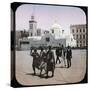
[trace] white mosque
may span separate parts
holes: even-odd
[[[35,21],[34,17],[32,14],[31,19],[29,22],[29,37],[27,38],[19,39],[18,44],[19,48],[22,50],[28,50],[32,47],[36,47],[37,48],[41,46],[45,47],[51,45],[52,47],[56,47],[60,45],[63,45],[65,47],[69,45],[69,46],[74,47],[76,46],[76,40],[74,40],[73,36],[69,31],[69,34],[66,34],[64,30],[62,29],[60,25],[56,23],[52,25],[53,26],[49,29],[51,30],[42,30],[37,28],[37,21]]]

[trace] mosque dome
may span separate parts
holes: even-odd
[[[56,23],[51,26],[51,31],[52,35],[56,37],[60,37],[62,32],[62,29],[60,25]]]
[[[61,29],[61,26],[58,24],[56,23],[52,25],[51,29]]]

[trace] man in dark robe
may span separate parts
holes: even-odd
[[[59,58],[60,54],[59,56],[59,47],[57,47],[56,50],[55,54],[56,52],[56,65],[58,60],[60,64],[61,62]]]
[[[46,74],[46,69],[47,65],[46,60],[47,60],[46,56],[47,57],[45,52],[44,52],[43,48],[41,48],[40,55],[40,62],[41,62],[39,67],[41,71],[40,72],[40,76],[42,73],[43,68],[44,69]]]
[[[36,74],[35,69],[36,68],[38,68],[39,70],[40,60],[39,59],[40,57],[37,51],[37,49],[34,49],[33,53],[31,49],[31,53],[30,53],[33,58],[32,66],[34,73],[35,74]]]
[[[53,51],[51,50],[51,46],[49,46],[49,49],[47,53],[47,78],[48,76],[48,72],[51,71],[52,71],[52,78],[54,75],[55,64],[55,60]]]
[[[67,64],[67,68],[71,67],[71,61],[72,55],[72,51],[69,45],[67,48],[66,54]]]

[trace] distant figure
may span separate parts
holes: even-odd
[[[60,44],[59,49],[59,55],[60,63],[62,59],[61,60],[62,54],[62,48]]]
[[[33,58],[32,67],[34,72],[34,76],[36,74],[35,69],[35,68],[39,69],[40,63],[40,57],[37,51],[37,49],[34,49],[33,53],[31,48],[31,53],[30,53]]]
[[[71,61],[72,55],[72,51],[70,46],[68,46],[67,49],[66,53],[67,63],[67,68],[71,67]]]
[[[51,46],[49,46],[49,49],[47,53],[47,74],[46,72],[48,78],[48,72],[51,71],[52,71],[52,78],[54,75],[55,64],[55,60],[53,51],[51,50]]]
[[[64,63],[65,68],[66,67],[66,63],[65,59],[66,55],[66,49],[62,44],[62,56]]]
[[[59,58],[60,54],[59,56],[59,47],[57,47],[56,50],[55,54],[56,52],[56,65],[58,60],[60,64],[61,62]]]

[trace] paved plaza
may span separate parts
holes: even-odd
[[[23,85],[41,85],[56,84],[64,84],[71,83],[75,83],[80,81],[84,78],[86,70],[86,50],[72,50],[72,64],[70,68],[65,68],[64,65],[63,59],[59,65],[58,63],[55,67],[55,73],[54,77],[46,79],[47,78],[40,78],[39,76],[39,72],[41,71],[37,70],[36,69],[37,75],[38,76],[33,76],[32,73],[33,73],[32,66],[32,62],[33,58],[30,55],[30,51],[16,51],[16,78],[19,83]],[[54,50],[54,54],[55,56],[55,52]],[[49,75],[51,74],[50,72]],[[55,57],[56,59],[56,56]]]

